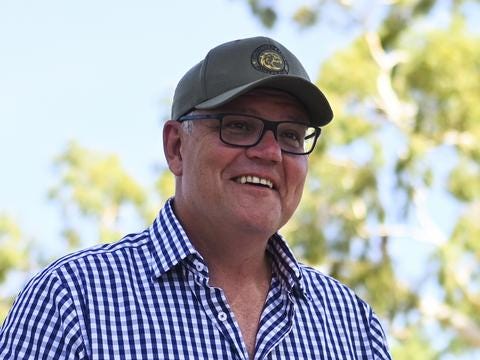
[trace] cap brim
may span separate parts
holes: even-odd
[[[314,84],[299,77],[288,75],[279,75],[265,78],[234,88],[195,106],[196,109],[212,109],[222,105],[247,92],[255,88],[264,87],[282,90],[289,93],[297,98],[306,108],[311,118],[313,124],[319,126],[323,126],[329,123],[333,117],[333,112],[325,96]]]

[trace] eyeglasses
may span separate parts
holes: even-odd
[[[215,119],[220,121],[219,134],[221,141],[228,145],[240,147],[251,147],[258,144],[267,130],[271,130],[282,151],[286,153],[297,155],[304,155],[312,153],[322,128],[298,122],[292,121],[270,121],[256,116],[250,115],[230,113],[223,113],[219,114],[204,114],[186,115],[179,118],[178,122],[193,120]]]

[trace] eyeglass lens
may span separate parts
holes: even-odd
[[[316,128],[297,122],[268,122],[254,117],[243,115],[224,115],[221,126],[221,139],[225,142],[232,145],[251,146],[258,143],[264,132],[264,126],[269,130],[273,130],[277,141],[282,150],[294,153],[305,153],[310,151],[315,144],[316,136]]]

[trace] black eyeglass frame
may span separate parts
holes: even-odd
[[[298,124],[298,122],[290,121],[272,121],[254,115],[237,113],[219,113],[217,114],[195,114],[182,116],[176,121],[181,122],[192,120],[204,120],[215,119],[220,121],[219,137],[222,142],[228,145],[238,147],[242,147],[246,148],[256,146],[262,139],[266,131],[271,130],[277,142],[277,129],[280,124],[287,123],[293,123]],[[246,116],[260,120],[263,124],[263,128],[258,140],[254,144],[246,145],[233,144],[226,141],[222,136],[222,124],[224,116],[236,116],[234,115],[242,116]],[[308,155],[315,149],[316,143],[321,133],[321,128],[317,126],[307,125],[315,130],[315,131],[304,139],[309,139],[314,137],[311,149],[307,152],[298,153],[285,150],[281,148],[282,152],[294,155]]]

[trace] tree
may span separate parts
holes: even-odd
[[[11,217],[6,214],[0,214],[0,284],[3,284],[13,269],[20,271],[25,271],[29,269],[31,265],[28,256],[28,247],[29,241],[27,240],[17,224]],[[12,303],[14,294],[9,293],[0,286],[0,314],[0,323],[6,315]]]
[[[478,1],[438,1],[424,0],[364,2],[340,1],[316,1],[300,7],[292,17],[304,30],[313,31],[319,22],[327,22],[339,32],[346,31],[357,34],[346,49],[341,49],[321,66],[317,83],[334,105],[335,121],[326,130],[319,149],[311,158],[310,181],[306,189],[302,208],[287,229],[298,253],[309,263],[320,267],[350,285],[371,303],[388,325],[396,358],[439,358],[442,354],[469,353],[480,348],[480,246],[478,240],[480,233],[480,144],[480,107],[477,100],[480,90],[480,38],[471,31],[471,24],[479,19],[470,20],[466,8],[478,7]],[[424,263],[424,272],[411,279],[401,275],[411,262],[395,253],[400,240],[411,248],[413,257]],[[272,2],[249,1],[254,14],[271,13],[270,21],[260,18],[266,26],[274,26],[279,11]],[[440,13],[449,15],[441,23],[432,19]],[[436,342],[431,333],[442,336],[442,343]],[[442,218],[448,220],[445,225],[438,221]]]
[[[320,268],[351,286],[371,304],[387,325],[395,359],[434,359],[453,354],[473,354],[480,346],[480,244],[480,182],[480,132],[478,96],[480,92],[480,38],[472,30],[472,8],[478,9],[479,1],[443,1],[421,0],[379,1],[317,0],[301,6],[291,15],[301,31],[319,31],[316,25],[326,23],[338,33],[349,37],[352,41],[321,64],[317,82],[332,103],[335,114],[334,122],[326,128],[316,151],[310,158],[310,173],[301,207],[293,220],[282,231],[290,239],[297,255],[306,262]],[[157,209],[150,200],[170,196],[173,180],[166,170],[159,175],[155,189],[147,189],[130,176],[115,155],[101,155],[72,142],[58,159],[59,182],[50,192],[52,202],[59,206],[64,220],[64,237],[73,250],[87,237],[81,230],[85,221],[102,242],[120,237],[122,214],[132,214],[139,223],[148,223]],[[280,2],[247,0],[253,12],[267,27],[277,26],[285,18],[278,7]],[[6,259],[3,245],[0,254],[0,279],[23,258],[23,249],[14,250],[15,256]],[[16,249],[19,231],[0,222],[0,244]],[[409,271],[415,263],[421,271]]]
[[[112,154],[106,155],[84,148],[75,142],[71,142],[65,151],[55,161],[60,177],[60,182],[51,189],[48,196],[60,206],[64,221],[63,235],[72,249],[78,248],[83,237],[81,222],[86,220],[90,222],[89,228],[98,229],[97,239],[101,242],[110,242],[118,240],[123,234],[120,228],[121,216],[127,213],[136,217],[137,222],[145,225],[154,218],[156,209],[151,205],[152,197],[147,197],[147,190],[123,169],[119,157]]]

